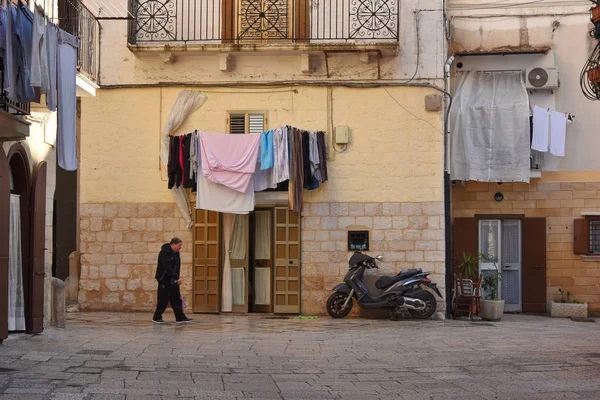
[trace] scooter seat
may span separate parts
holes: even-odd
[[[422,269],[410,269],[405,271],[401,271],[398,275],[394,276],[383,276],[378,279],[375,283],[376,288],[382,290],[400,281],[419,274],[422,273]]]

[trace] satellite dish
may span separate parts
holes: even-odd
[[[539,87],[543,87],[548,81],[548,74],[546,70],[542,68],[535,68],[531,70],[530,69],[528,76],[528,80],[531,86],[539,88]]]

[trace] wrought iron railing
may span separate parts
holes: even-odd
[[[83,4],[79,1],[61,1],[59,4],[59,25],[61,29],[79,38],[78,59],[78,71],[84,74],[94,81],[98,81],[99,47],[99,23],[90,10]]]
[[[11,114],[16,115],[30,115],[30,103],[24,103],[13,101],[8,98],[8,93],[4,89],[4,71],[0,69],[0,109]]]
[[[129,44],[172,42],[209,44],[234,43],[308,42],[350,43],[379,42],[397,42],[399,37],[399,16],[400,0],[129,0],[129,9],[134,18],[129,21]]]

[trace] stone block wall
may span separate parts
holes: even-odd
[[[348,270],[348,261],[352,253],[348,249],[347,231],[352,230],[369,230],[370,248],[367,254],[384,256],[384,261],[379,263],[380,269],[366,273],[379,275],[394,274],[404,269],[417,268],[433,272],[431,279],[438,284],[440,291],[444,293],[445,249],[444,224],[444,211],[443,202],[406,203],[318,203],[306,204],[302,214],[302,310],[304,314],[319,315],[326,314],[325,305],[333,287],[341,282]],[[444,301],[438,298],[438,311],[444,310]],[[360,312],[356,306],[352,312],[355,316]]]
[[[183,248],[181,253],[182,295],[191,309],[192,233],[187,227],[174,203],[107,203],[103,204],[82,204],[80,209],[81,247],[81,265],[79,302],[82,310],[151,310],[155,308],[157,283],[154,278],[158,254],[162,245],[169,242],[172,237],[177,236],[183,240]]]
[[[444,292],[444,235],[443,202],[428,203],[318,203],[306,204],[302,216],[301,249],[302,293],[302,314],[319,315],[326,314],[325,303],[333,287],[342,280],[348,269],[348,260],[352,253],[347,250],[347,230],[368,230],[370,234],[370,255],[380,254],[385,257],[380,270],[370,272],[377,274],[394,274],[403,269],[418,268],[433,272],[432,279]],[[158,253],[162,245],[176,235],[184,241],[182,253],[182,294],[191,310],[192,272],[192,231],[188,230],[175,205],[170,203],[95,203],[81,205],[81,268],[79,302],[82,310],[151,310],[155,307],[157,283],[154,278]],[[445,304],[439,299],[438,309],[442,310]],[[358,315],[358,306],[353,312]]]
[[[560,300],[559,287],[571,292],[574,299],[589,303],[591,313],[600,314],[600,258],[577,255],[573,253],[573,219],[582,218],[582,213],[591,212],[600,212],[600,182],[543,182],[536,180],[529,184],[519,183],[491,183],[469,182],[464,187],[456,183],[452,189],[452,209],[453,217],[472,217],[477,214],[521,214],[527,217],[546,217],[547,250],[546,254],[547,300]],[[504,200],[500,202],[493,200],[496,192],[503,192]]]

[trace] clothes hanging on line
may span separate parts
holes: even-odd
[[[566,126],[568,118],[567,114],[544,108],[533,106],[533,139],[530,149],[541,152],[546,152],[550,151],[554,156],[564,156],[565,152],[566,132]]]
[[[62,168],[68,171],[75,171],[77,167],[76,132],[76,115],[77,111],[76,88],[77,60],[78,39],[72,35],[61,30],[59,34],[58,57],[58,61],[61,67],[58,73],[58,78],[57,82],[58,90],[58,120],[57,153],[58,165]]]
[[[274,156],[273,169],[273,178],[276,183],[280,183],[290,179],[289,161],[288,138],[288,127],[275,129],[273,137]]]

